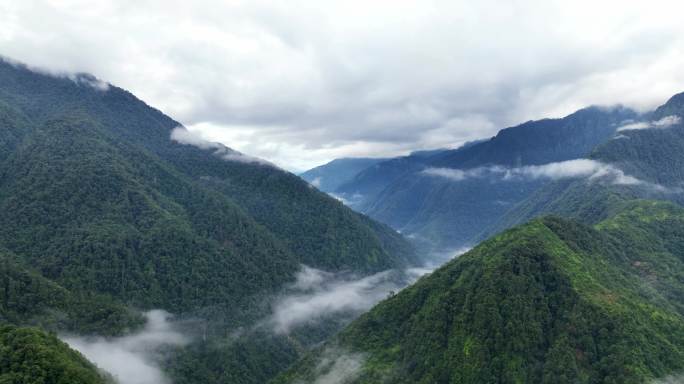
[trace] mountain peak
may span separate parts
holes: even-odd
[[[675,115],[684,116],[684,92],[673,95],[665,104],[664,104],[659,107],[654,111],[653,116],[654,119],[659,119],[668,116]]]

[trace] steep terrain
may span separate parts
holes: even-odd
[[[444,151],[417,159],[401,158],[380,163],[362,172],[352,181],[340,187],[335,193],[345,197],[354,208],[407,234],[425,250],[446,251],[476,244],[486,229],[494,224],[509,210],[549,181],[543,178],[518,178],[504,177],[509,170],[529,166],[537,166],[586,157],[595,146],[609,140],[623,122],[636,117],[636,112],[622,107],[607,108],[589,107],[578,111],[561,119],[547,119],[529,122],[502,130],[490,140],[472,143],[456,150]]]
[[[594,223],[610,215],[610,207],[615,207],[617,201],[635,198],[646,198],[668,200],[679,203],[684,203],[684,156],[684,125],[681,120],[684,116],[684,94],[677,94],[650,114],[648,119],[635,129],[626,126],[611,139],[597,146],[588,157],[592,160],[612,165],[640,181],[629,185],[599,182],[582,178],[558,181],[549,183],[515,206],[485,232],[483,237],[540,215],[551,213],[576,218],[588,223]],[[657,121],[668,121],[668,124],[656,125]]]
[[[412,248],[396,231],[356,213],[292,174],[217,144],[198,141],[176,122],[118,87],[104,84],[89,75],[58,77],[40,73],[0,60],[0,247],[3,259],[3,301],[0,313],[4,322],[34,325],[82,333],[119,334],[143,322],[130,307],[142,310],[161,308],[185,317],[202,318],[209,324],[205,333],[212,336],[206,343],[214,356],[234,353],[224,339],[235,328],[267,316],[271,298],[294,279],[302,264],[330,271],[352,271],[362,275],[408,265],[417,259]],[[285,352],[277,357],[285,364],[301,351],[301,343],[294,338],[278,337],[272,349],[254,338],[243,341],[260,358],[261,348]],[[205,372],[175,372],[180,382],[213,382],[224,366],[208,362]],[[254,363],[252,371],[243,373],[242,382],[255,382],[259,369],[272,370],[273,362],[266,359]],[[193,347],[179,353],[178,359],[196,358]],[[186,135],[172,140],[174,129]]]
[[[627,204],[619,213],[593,227],[558,218],[539,219],[507,231],[484,243],[380,304],[352,324],[318,353],[311,355],[275,382],[309,382],[326,377],[333,370],[347,378],[349,383],[478,383],[489,382],[512,383],[641,383],[651,378],[665,376],[684,367],[684,210],[669,203],[637,201]]]
[[[381,158],[339,158],[325,164],[311,169],[301,174],[300,177],[317,187],[320,190],[329,193],[333,193],[342,185],[350,181],[361,171],[383,161],[388,160]]]
[[[5,383],[40,384],[50,383],[61,384],[113,384],[114,380],[106,374],[101,372],[77,352],[72,350],[65,344],[54,336],[33,328],[21,328],[5,325],[0,325],[0,382]]]
[[[366,168],[357,173],[354,177],[341,184],[333,193],[345,199],[345,202],[356,210],[363,212],[372,204],[385,189],[401,177],[416,171],[422,169],[431,158],[444,152],[447,150],[435,150],[431,151],[417,151],[405,156],[388,159]],[[466,147],[471,144],[467,144],[463,147]]]

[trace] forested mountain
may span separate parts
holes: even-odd
[[[355,177],[361,171],[383,161],[388,160],[381,158],[339,158],[325,164],[311,169],[299,175],[300,177],[317,187],[319,190],[330,193],[334,193],[341,185],[346,183]]]
[[[678,94],[648,115],[648,119],[636,125],[626,125],[610,140],[597,146],[589,156],[591,160],[611,165],[638,181],[629,183],[601,182],[584,178],[576,178],[548,183],[514,207],[483,234],[487,236],[515,224],[524,222],[536,216],[552,213],[579,219],[589,223],[594,223],[610,215],[617,202],[639,197],[674,201],[678,203],[684,203],[684,155],[684,125],[681,120],[684,115],[684,94]]]
[[[321,382],[333,372],[348,383],[639,383],[684,369],[684,209],[666,202],[634,201],[627,204],[614,215],[592,227],[564,219],[548,217],[509,230],[485,242],[382,303],[354,322],[335,339],[279,377],[277,383]]]
[[[492,139],[471,143],[457,149],[416,157],[399,158],[379,163],[363,171],[347,184],[341,186],[335,193],[345,198],[352,207],[409,235],[421,248],[441,251],[473,245],[481,238],[484,231],[498,221],[510,209],[533,193],[548,181],[542,178],[516,178],[504,177],[509,169],[546,164],[586,157],[595,146],[608,140],[622,123],[638,117],[634,111],[621,107],[606,108],[590,107],[578,111],[561,119],[547,119],[529,122],[502,130]]]
[[[406,156],[388,159],[366,168],[359,172],[352,178],[348,180],[333,191],[335,195],[339,196],[345,199],[346,203],[357,210],[363,212],[367,209],[368,205],[375,201],[382,192],[391,184],[403,176],[422,168],[430,158],[444,152],[446,150],[436,150],[432,151],[420,151],[414,152]]]
[[[62,384],[113,384],[114,380],[109,375],[100,371],[77,352],[73,351],[64,343],[55,337],[35,328],[19,328],[8,325],[0,325],[0,383],[44,384],[49,383]]]
[[[270,314],[284,293],[321,294],[313,287],[336,274],[361,278],[391,269],[404,269],[420,261],[411,245],[394,230],[352,210],[295,175],[219,144],[200,140],[174,120],[125,91],[87,75],[53,76],[0,60],[0,382],[54,382],[99,383],[113,380],[57,339],[54,332],[113,338],[141,331],[146,323],[141,311],[163,308],[176,314],[190,341],[166,348],[160,366],[175,383],[256,383],[310,380],[320,384],[333,377],[357,382],[436,383],[524,382],[635,383],[684,369],[684,267],[684,210],[674,205],[633,199],[654,198],[683,202],[684,174],[682,170],[684,98],[679,94],[654,112],[640,117],[626,108],[588,108],[564,118],[530,122],[501,131],[496,137],[453,150],[418,152],[398,159],[346,161],[322,166],[320,175],[342,170],[335,192],[356,207],[411,235],[417,243],[440,249],[465,245],[550,211],[566,218],[539,218],[491,239],[378,305],[331,340],[350,318],[316,314],[298,330],[274,331]],[[552,182],[539,167],[588,156],[572,166],[595,169]],[[339,296],[325,291],[328,302],[294,302],[293,306],[324,307]],[[362,301],[369,288],[358,281],[349,295]],[[301,277],[303,265],[327,271]]]
[[[103,83],[89,75],[62,77],[43,74],[0,60],[0,242],[3,288],[2,321],[18,324],[35,324],[50,328],[84,333],[117,334],[142,323],[140,316],[127,308],[162,308],[183,316],[199,316],[216,325],[211,330],[214,355],[234,353],[222,339],[230,329],[265,315],[269,297],[293,281],[302,264],[330,271],[353,271],[364,274],[407,265],[417,259],[412,248],[396,231],[354,212],[296,176],[218,144],[171,138],[174,129],[189,134],[180,124],[117,87]],[[291,360],[299,353],[290,344],[299,345],[295,337],[276,340]],[[208,364],[205,376],[194,379],[210,383],[224,367]],[[248,340],[249,347],[259,351],[261,343]],[[247,374],[237,382],[255,382]],[[262,367],[255,363],[253,375]],[[191,380],[179,373],[179,380]]]

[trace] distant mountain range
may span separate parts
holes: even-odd
[[[387,159],[381,158],[342,158],[336,159],[319,167],[318,166],[299,175],[301,177],[322,191],[330,193],[334,192],[342,185],[350,181],[361,171]]]
[[[510,211],[549,182],[554,176],[531,172],[553,164],[588,157],[594,148],[615,136],[618,128],[644,118],[632,110],[622,107],[588,107],[563,118],[532,121],[502,130],[493,138],[468,144],[456,149],[439,151],[423,156],[408,156],[378,162],[359,172],[355,177],[329,192],[344,199],[349,206],[389,225],[407,235],[424,250],[442,252],[474,246]]]

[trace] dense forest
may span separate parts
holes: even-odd
[[[668,203],[637,201],[629,204],[612,217],[592,227],[564,219],[549,217],[506,231],[439,269],[376,307],[356,321],[326,347],[364,357],[348,382],[361,383],[521,383],[640,383],[650,378],[665,376],[684,367],[684,209]],[[276,381],[280,383],[314,379],[332,369],[330,363],[320,362],[320,352],[310,356]]]
[[[539,165],[587,157],[594,148],[610,139],[623,121],[639,118],[635,111],[622,107],[609,108],[587,107],[562,118],[531,121],[501,130],[492,138],[464,144],[458,148],[423,152],[386,160],[366,168],[331,192],[345,198],[350,206],[409,235],[422,250],[428,252],[442,252],[477,244],[486,232],[502,220],[504,215],[546,184],[548,180],[537,178],[504,178],[500,172],[513,168]],[[432,175],[430,170],[445,170],[472,171],[478,176],[454,179]]]
[[[590,224],[596,223],[606,218],[625,202],[635,198],[666,200],[680,204],[684,203],[684,194],[681,193],[684,182],[684,159],[681,154],[684,153],[684,125],[680,122],[664,129],[650,129],[622,130],[610,139],[596,146],[589,155],[590,159],[607,164],[613,164],[626,174],[637,178],[641,182],[624,185],[577,178],[549,182],[506,212],[503,216],[484,231],[477,239],[481,240],[504,229],[542,215],[554,214],[577,219]],[[684,93],[674,96],[646,117],[652,119],[661,119],[670,116],[684,116]]]
[[[201,319],[205,322],[203,342],[169,352],[171,374],[179,382],[222,382],[225,361],[251,367],[233,374],[233,382],[258,383],[276,373],[275,359],[287,365],[307,347],[339,329],[340,324],[319,330],[316,337],[249,335],[236,344],[226,342],[232,330],[268,316],[273,298],[283,287],[295,281],[295,274],[305,265],[329,271],[351,271],[362,275],[410,265],[418,260],[412,246],[392,229],[356,213],[292,174],[260,161],[226,159],[224,155],[238,153],[220,145],[207,143],[198,146],[172,140],[171,134],[180,124],[116,86],[97,87],[91,75],[63,77],[37,73],[21,65],[0,61],[0,269],[0,322],[16,325],[36,325],[48,330],[114,336],[138,329],[145,323],[139,311],[160,308],[173,312],[181,319]],[[182,362],[202,361],[202,369],[185,370]]]
[[[34,328],[19,328],[7,325],[0,325],[0,383],[9,384],[114,384],[114,378],[99,370],[78,353],[74,351],[56,337]]]
[[[498,234],[387,299],[349,324],[355,315],[323,317],[285,333],[274,332],[265,321],[280,298],[297,283],[304,266],[327,271],[316,278],[327,279],[338,274],[361,279],[388,270],[402,271],[422,262],[413,245],[392,228],[356,212],[295,175],[216,143],[174,138],[175,129],[190,135],[180,124],[126,91],[83,74],[66,77],[41,74],[20,65],[0,61],[0,383],[110,383],[116,380],[58,339],[65,333],[110,341],[146,330],[145,310],[170,310],[190,342],[162,347],[159,366],[173,383],[324,383],[328,382],[371,383],[638,383],[684,370],[684,208],[648,197],[682,204],[684,129],[679,125],[666,129],[616,131],[618,122],[635,116],[631,110],[587,108],[564,118],[530,122],[505,130],[490,140],[471,143],[458,149],[421,152],[385,161],[364,159],[357,164],[338,164],[348,177],[368,165],[350,181],[387,200],[365,208],[393,215],[421,228],[414,244],[439,243],[446,236],[457,244]],[[422,174],[428,167],[441,167],[538,164],[582,157],[618,167],[639,182],[621,184],[576,178],[555,181],[518,179],[495,183],[485,177],[455,182]],[[679,94],[643,119],[659,119],[683,112],[684,97]],[[467,207],[467,216],[453,216]],[[371,180],[379,172],[385,179]]]

